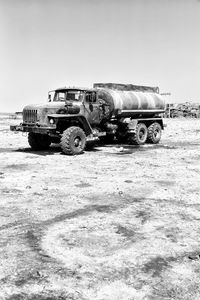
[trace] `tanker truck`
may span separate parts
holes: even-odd
[[[57,89],[48,93],[48,104],[28,105],[23,108],[23,122],[19,125],[9,127],[13,131],[28,132],[28,142],[30,146],[34,151],[47,149],[51,143],[60,143],[63,154],[72,155],[81,154],[90,143],[99,140],[105,143],[109,143],[115,139],[120,143],[126,143],[136,145],[142,145],[146,143],[158,144],[161,138],[161,133],[164,128],[163,120],[161,115],[165,110],[165,103],[157,87],[138,86],[130,84],[96,83],[91,89],[86,88],[66,87]]]

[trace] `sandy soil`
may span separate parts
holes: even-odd
[[[155,146],[149,145],[138,147],[116,144],[97,147],[82,155],[73,157],[62,155],[58,146],[53,145],[49,151],[34,152],[29,149],[26,136],[9,132],[9,123],[19,123],[19,120],[0,119],[0,299],[13,300],[61,300],[65,299],[84,300],[111,300],[200,299],[200,145],[200,119],[173,119],[164,121],[169,125],[164,131],[161,143]]]

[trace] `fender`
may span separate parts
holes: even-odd
[[[74,120],[78,121],[81,125],[81,126],[84,130],[86,134],[86,135],[90,135],[93,132],[91,127],[87,119],[84,115],[70,114],[52,114],[48,115],[49,120],[50,119],[53,118],[57,124],[59,121],[64,122],[69,121],[70,118],[70,121]]]

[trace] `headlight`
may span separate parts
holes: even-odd
[[[54,119],[50,119],[49,121],[52,126],[55,122]]]

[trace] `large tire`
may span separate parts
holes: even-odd
[[[61,143],[60,141],[61,148],[64,154],[71,155],[77,155],[83,153],[84,150],[86,145],[86,137],[84,131],[79,127],[74,126],[67,128],[63,133],[61,139]]]
[[[128,138],[130,144],[138,145],[142,145],[145,144],[145,143],[147,139],[147,128],[145,124],[143,123],[138,123],[138,125],[136,127],[135,133],[131,133]]]
[[[29,132],[28,137],[28,142],[33,151],[37,151],[44,150],[48,149],[51,143],[51,141],[48,135],[44,135],[31,132]]]
[[[148,134],[147,141],[152,144],[156,144],[159,143],[160,139],[161,139],[162,129],[159,123],[155,122],[149,126],[148,129]]]

